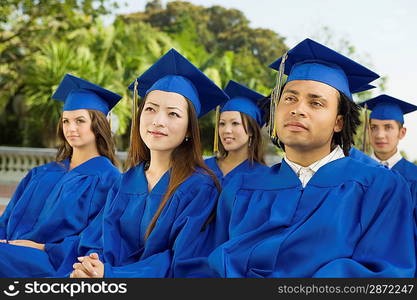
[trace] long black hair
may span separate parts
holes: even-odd
[[[360,107],[352,100],[343,93],[339,91],[338,106],[338,115],[343,116],[343,129],[339,132],[335,132],[332,138],[332,146],[339,145],[342,149],[346,157],[349,155],[349,151],[352,145],[354,145],[354,136],[356,133],[357,128],[360,124]],[[265,111],[264,118],[265,123],[269,125],[270,107],[271,95],[259,100],[258,106]],[[285,150],[285,145],[278,139],[271,139],[272,143],[276,146],[281,148]],[[285,84],[281,90],[281,94],[285,86]]]

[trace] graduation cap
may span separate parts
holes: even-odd
[[[387,120],[395,120],[401,123],[404,123],[404,119],[403,115],[417,110],[417,106],[409,103],[387,95],[383,94],[376,97],[370,99],[359,104],[359,105],[368,109],[372,111],[370,115],[370,119]]]
[[[375,87],[375,86],[368,84],[367,84],[363,86],[355,89],[353,90],[352,91],[353,95],[355,93],[357,93],[365,91],[372,89],[376,88]]]
[[[101,111],[106,117],[109,112],[120,100],[122,96],[105,89],[86,80],[82,79],[70,74],[66,74],[55,92],[52,96],[53,99],[64,102],[63,111],[67,111],[81,109],[91,109]]]
[[[257,105],[257,101],[265,97],[264,95],[260,94],[253,90],[232,80],[230,80],[224,90],[224,91],[231,99],[227,101],[221,106],[220,112],[229,111],[238,111],[246,114],[250,116],[262,127],[264,123],[263,118],[264,111],[260,109]]]
[[[350,98],[353,91],[365,86],[369,83],[380,77],[380,76],[367,68],[339,53],[310,39],[306,39],[287,52],[287,57],[285,63],[284,74],[288,75],[287,83],[294,80],[310,80],[322,82],[333,87],[343,93]],[[282,60],[282,56],[268,67],[278,70]]]
[[[154,90],[158,90],[177,93],[183,96],[192,102],[199,118],[220,104],[228,100],[228,96],[211,80],[201,71],[183,56],[174,49],[171,49],[164,55],[146,71],[133,82],[128,88],[136,92],[143,98],[150,92]]]
[[[282,84],[282,74],[288,75],[287,82],[295,80],[311,80],[321,82],[333,87],[347,96],[352,100],[352,93],[359,91],[364,91],[367,85],[379,77],[379,75],[365,67],[343,55],[325,46],[310,39],[305,39],[287,52],[280,58],[271,64],[269,67],[279,71],[276,86],[273,91],[271,105],[275,105],[279,98],[279,95]],[[271,138],[276,138],[275,127],[272,133],[270,130]],[[275,109],[271,106],[271,114]],[[273,120],[273,115],[271,115],[272,120]]]
[[[238,111],[246,114],[254,119],[259,125],[261,128],[264,124],[263,116],[265,112],[257,106],[257,101],[265,97],[264,95],[260,94],[249,88],[232,80],[230,80],[224,90],[224,91],[230,99],[223,103],[216,108],[216,118],[214,140],[214,148],[213,152],[216,153],[218,152],[218,125],[221,112],[230,111]]]

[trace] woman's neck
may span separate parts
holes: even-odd
[[[95,157],[101,156],[100,155],[96,147],[97,146],[95,146],[88,149],[81,148],[73,148],[73,151],[70,162],[70,169],[72,169],[78,166]]]
[[[243,162],[248,159],[249,153],[248,155],[248,150],[245,146],[240,149],[235,151],[229,151],[227,156],[223,159],[219,160],[219,164],[218,164],[224,176],[232,170]]]
[[[149,167],[147,171],[152,174],[163,174],[170,168],[171,164],[171,152],[159,151],[151,151],[150,154],[150,158],[151,156]]]
[[[150,158],[151,156],[149,167],[145,172],[146,177],[148,182],[148,189],[150,192],[159,180],[168,170],[171,166],[171,151],[150,151]]]

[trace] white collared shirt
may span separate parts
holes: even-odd
[[[375,153],[372,153],[371,158],[372,158],[377,161],[383,165],[388,167],[390,169],[403,158],[401,154],[400,153],[399,149],[397,149],[396,153],[387,160],[381,160],[375,156]]]
[[[303,187],[305,187],[309,181],[318,170],[323,166],[337,159],[345,157],[344,153],[340,146],[337,146],[330,154],[319,160],[306,167],[302,166],[290,161],[285,155],[284,159],[287,163],[292,169],[301,181]]]

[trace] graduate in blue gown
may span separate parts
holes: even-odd
[[[121,175],[116,166],[115,147],[112,139],[110,126],[106,118],[107,113],[122,97],[82,79],[66,74],[52,98],[64,102],[63,112],[58,127],[58,137],[60,144],[57,155],[56,161],[32,169],[20,183],[0,219],[0,277],[38,277],[50,275],[48,269],[36,265],[42,261],[38,256],[48,260],[48,251],[67,238],[76,236],[86,228],[104,206],[107,194],[113,184]]]
[[[231,277],[409,277],[415,274],[415,252],[410,192],[404,178],[384,168],[376,168],[362,163],[348,156],[355,130],[359,123],[359,108],[351,99],[351,91],[377,78],[377,74],[332,50],[307,38],[270,66],[289,76],[282,90],[279,83],[272,95],[272,108],[275,113],[272,135],[276,144],[284,148],[285,156],[281,163],[271,168],[270,174],[253,176],[237,175],[221,193],[216,216],[217,246],[208,257],[208,266],[195,271],[193,275]]]
[[[89,242],[91,248],[103,250],[80,258],[80,263],[75,264],[71,277],[169,277],[176,276],[176,266],[178,262],[188,259],[191,254],[187,251],[200,231],[204,231],[204,225],[214,210],[220,186],[213,172],[205,165],[202,157],[198,123],[198,118],[219,104],[227,100],[228,96],[197,68],[175,50],[171,49],[133,83],[129,88],[135,90],[143,98],[139,106],[136,122],[133,126],[131,145],[128,158],[129,170],[123,174],[120,183],[114,187],[106,205],[103,218],[102,237],[96,241],[102,245],[95,246]]]
[[[417,106],[412,104],[390,96],[383,94],[363,102],[360,105],[372,111],[369,117],[369,127],[368,131],[371,145],[373,149],[373,153],[371,157],[376,161],[387,167],[400,173],[408,182],[412,191],[414,203],[417,201],[417,166],[402,157],[398,148],[399,141],[404,138],[407,130],[404,126],[404,114],[410,113],[417,110]]]
[[[257,105],[257,101],[264,98],[264,96],[232,80],[231,79],[224,90],[231,99],[224,103],[216,111],[216,118],[217,126],[215,126],[214,153],[218,154],[205,160],[206,164],[216,175],[222,185],[226,185],[235,174],[242,173],[247,173],[268,172],[269,168],[265,165],[261,129],[264,124],[264,119],[263,110]]]
[[[398,146],[401,139],[405,137],[407,129],[404,126],[404,115],[413,112],[417,110],[417,106],[388,95],[383,94],[363,102],[360,105],[372,111],[369,117],[369,136],[371,145],[373,149],[373,153],[371,157],[376,161],[397,172],[403,176],[409,185],[413,199],[415,215],[417,212],[417,166],[401,156]],[[417,239],[417,224],[416,226],[416,241]],[[416,225],[417,223],[417,214],[416,216]]]

